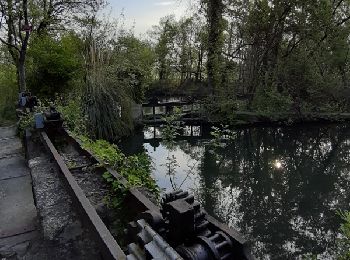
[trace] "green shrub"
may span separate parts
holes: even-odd
[[[64,120],[64,124],[70,131],[84,135],[87,133],[86,126],[86,118],[83,113],[80,99],[69,99],[67,104],[62,104],[61,100],[56,100],[55,105],[56,103],[56,108],[61,114]]]
[[[213,121],[218,121],[227,123],[228,122],[232,122],[235,118],[235,112],[239,109],[245,110],[246,109],[242,106],[239,107],[239,102],[232,95],[229,95],[225,96],[221,96],[216,98],[210,97],[206,98],[203,102],[203,105],[204,111],[203,111],[208,118]]]
[[[253,102],[253,109],[258,112],[265,114],[283,113],[291,112],[292,105],[293,103],[292,98],[287,94],[286,93],[282,94],[275,90],[269,90],[267,91],[261,91],[256,94],[254,99]]]
[[[22,138],[24,134],[25,129],[29,128],[30,129],[34,128],[34,114],[32,113],[28,113],[20,118],[17,130],[19,136]]]

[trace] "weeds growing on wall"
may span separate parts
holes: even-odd
[[[128,181],[129,186],[125,187],[108,172],[104,173],[103,176],[107,182],[111,184],[111,194],[106,198],[109,205],[118,208],[124,197],[126,190],[131,187],[144,187],[158,198],[159,191],[155,181],[151,178],[152,163],[150,158],[145,152],[137,155],[127,156],[115,145],[105,140],[93,140],[88,137],[88,132],[86,129],[86,118],[77,100],[71,100],[68,104],[62,105],[58,103],[57,108],[63,117],[65,126],[79,139],[82,141],[82,146],[93,153],[103,164],[114,169]]]
[[[150,158],[145,152],[137,155],[127,156],[121,152],[117,146],[104,140],[98,140],[94,141],[84,136],[79,136],[79,138],[82,142],[84,148],[90,151],[102,162],[106,165],[118,171],[119,174],[125,178],[130,186],[126,187],[113,177],[110,173],[106,172],[103,176],[112,186],[111,195],[107,200],[109,205],[115,207],[119,206],[127,189],[131,187],[143,187],[158,197],[159,191],[158,186],[151,176],[152,163]]]

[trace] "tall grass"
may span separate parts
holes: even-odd
[[[115,67],[117,61],[113,59],[113,49],[92,39],[88,47],[87,53],[85,57],[86,69],[85,86],[83,90],[83,99],[84,111],[87,117],[87,127],[90,137],[97,139],[104,139],[111,140],[123,135],[130,133],[132,126],[132,121],[130,117],[130,113],[131,99],[128,93],[128,86],[122,81],[117,78]]]

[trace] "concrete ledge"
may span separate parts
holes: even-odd
[[[60,176],[63,180],[76,206],[84,221],[89,227],[99,245],[101,252],[104,256],[105,259],[109,259],[113,260],[120,259],[126,259],[126,256],[105,225],[98,215],[95,209],[91,204],[67,167],[62,158],[57,151],[49,138],[45,132],[42,132],[41,135],[43,142],[56,161],[57,164],[62,174]]]
[[[238,232],[221,223],[213,217],[207,214],[207,220],[212,227],[222,230],[226,233],[230,235],[230,237],[234,239],[234,247],[240,254],[248,259],[255,259],[251,254],[249,245],[248,241],[244,239],[242,235]],[[128,205],[134,205],[128,209],[136,215],[137,215],[144,211],[152,211],[159,212],[159,207],[157,206],[136,188],[128,189],[128,193],[126,198]],[[81,147],[80,141],[74,138],[67,132],[63,129],[63,134],[67,135],[67,136],[74,146],[83,154],[89,157],[103,165],[103,163],[96,158],[93,153]],[[110,173],[117,179],[126,187],[128,186],[127,180],[123,177],[116,171],[108,167],[104,168]]]

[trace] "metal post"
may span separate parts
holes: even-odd
[[[156,121],[155,116],[155,105],[153,105],[153,117],[154,123]]]

